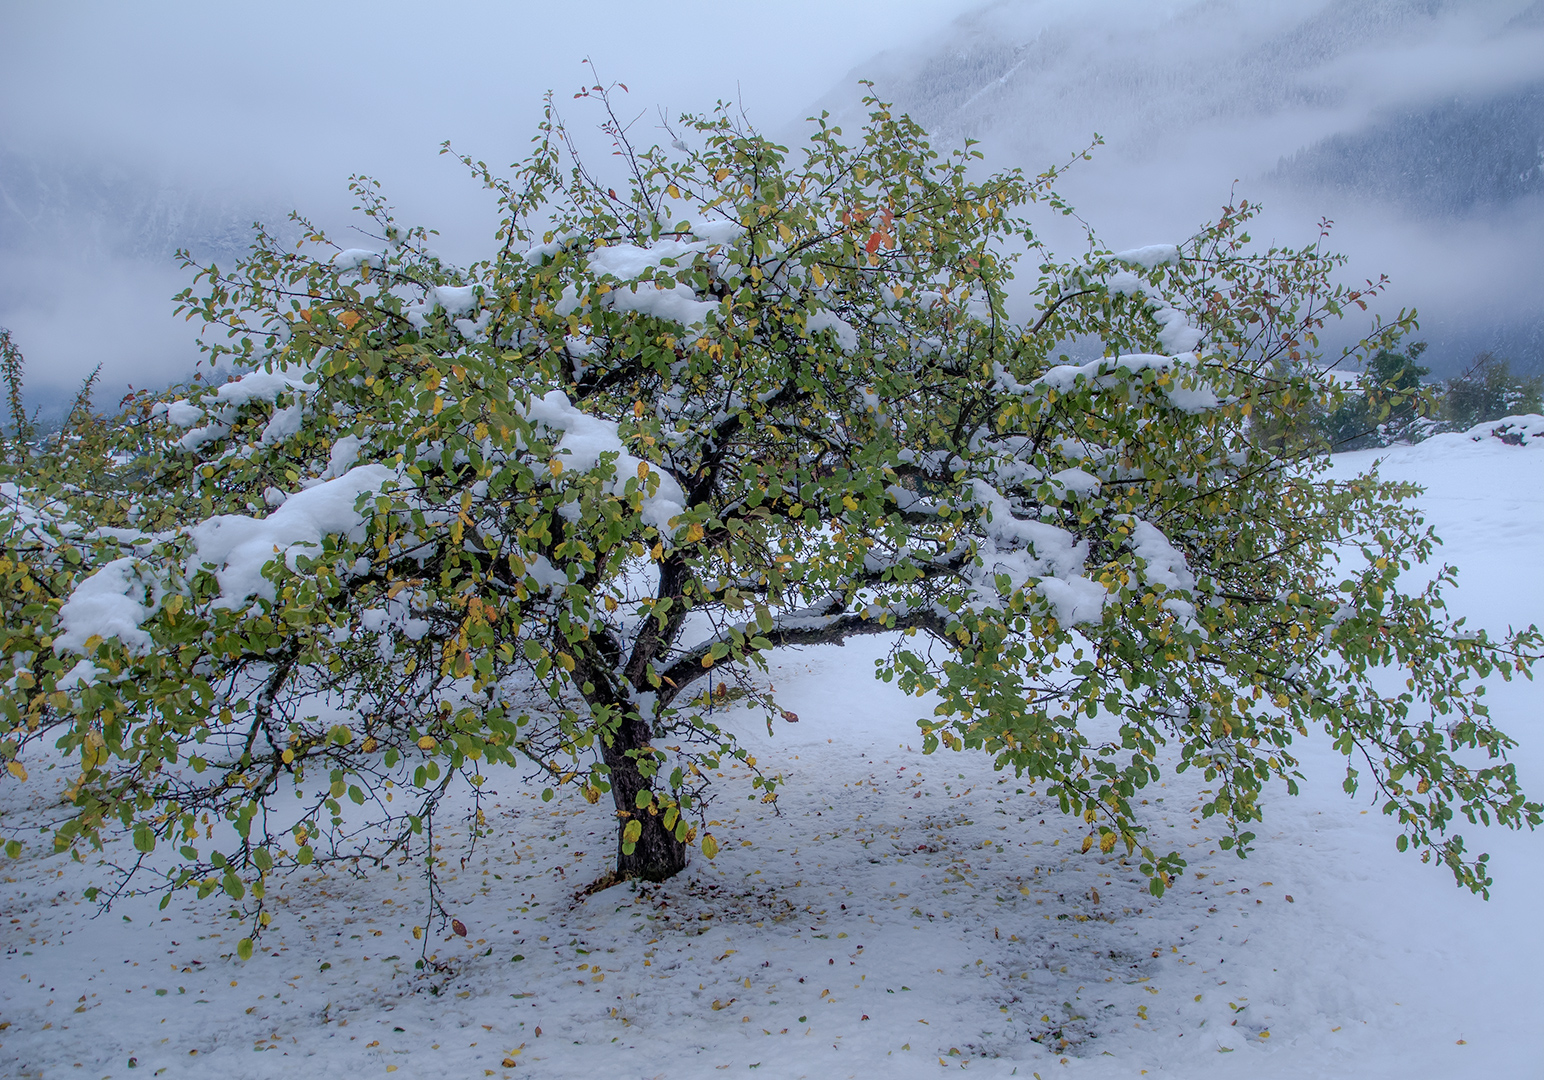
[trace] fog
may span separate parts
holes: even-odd
[[[989,164],[1041,171],[1101,134],[1106,143],[1070,172],[1062,187],[1112,248],[1180,240],[1215,216],[1232,191],[1268,208],[1252,233],[1260,241],[1308,244],[1324,216],[1335,221],[1329,246],[1351,258],[1344,277],[1353,282],[1387,273],[1392,283],[1381,309],[1418,308],[1429,363],[1443,376],[1463,367],[1478,349],[1494,348],[1525,369],[1544,369],[1544,18],[1544,3],[1527,0],[1200,0],[1189,2],[1005,0],[967,14],[927,45],[878,57],[864,67],[879,89],[943,137],[980,139]],[[836,87],[823,103],[842,116],[857,116],[856,94]],[[1346,323],[1340,337],[1359,338],[1367,322]]]
[[[405,219],[439,229],[444,253],[465,259],[481,253],[494,225],[491,202],[458,163],[437,153],[442,142],[496,165],[524,156],[549,89],[576,128],[595,119],[571,94],[599,78],[624,82],[644,140],[657,137],[658,114],[709,109],[719,98],[737,101],[758,126],[785,124],[865,57],[916,42],[973,5],[963,0],[871,0],[645,4],[626,0],[589,0],[584,4],[516,3],[63,3],[0,3],[0,324],[11,328],[28,358],[30,396],[54,404],[100,362],[105,386],[152,385],[190,373],[197,356],[189,327],[172,317],[171,295],[186,282],[171,255],[182,244],[228,261],[247,222],[280,220],[291,207],[336,224],[351,204],[345,181],[356,171],[379,178]]]
[[[948,141],[980,137],[991,164],[1043,169],[1102,135],[1107,143],[1070,175],[1065,188],[1115,248],[1184,237],[1215,213],[1232,189],[1269,206],[1259,237],[1304,242],[1322,215],[1336,219],[1333,245],[1351,255],[1350,279],[1390,273],[1392,306],[1417,305],[1438,365],[1457,366],[1478,347],[1498,347],[1537,367],[1544,341],[1544,3],[1521,0],[1190,0],[1015,0],[984,6],[964,0],[786,0],[776,3],[405,4],[6,4],[0,7],[0,315],[29,357],[31,396],[47,406],[100,362],[106,386],[155,385],[190,373],[197,355],[190,327],[172,318],[169,298],[187,279],[170,255],[180,245],[229,263],[254,217],[277,222],[292,207],[343,228],[351,172],[378,177],[406,219],[440,229],[448,256],[475,257],[493,230],[492,204],[439,143],[500,164],[524,154],[548,89],[576,128],[594,120],[572,92],[596,79],[624,81],[642,139],[657,137],[658,117],[736,99],[762,128],[784,137],[816,106],[857,119],[858,78],[867,78]]]

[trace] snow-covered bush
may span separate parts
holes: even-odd
[[[293,867],[422,854],[432,875],[435,810],[458,782],[471,790],[472,830],[486,829],[477,794],[488,778],[522,763],[616,806],[619,874],[661,878],[717,847],[703,814],[708,775],[732,754],[753,773],[751,797],[773,801],[778,785],[706,710],[703,679],[735,680],[772,723],[779,710],[751,673],[771,650],[883,632],[895,646],[874,674],[926,699],[925,748],[972,748],[1038,780],[1087,826],[1083,849],[1138,851],[1157,895],[1185,863],[1145,833],[1138,807],[1167,742],[1205,776],[1229,846],[1244,854],[1267,782],[1294,787],[1293,739],[1320,728],[1349,758],[1347,788],[1370,778],[1410,844],[1478,891],[1490,880],[1451,828],[1455,814],[1514,827],[1534,823],[1475,681],[1527,669],[1537,633],[1492,640],[1445,616],[1440,587],[1402,592],[1398,575],[1433,549],[1402,485],[1324,480],[1320,462],[1257,432],[1336,392],[1301,365],[1321,324],[1362,298],[1329,282],[1337,261],[1312,250],[1251,252],[1243,202],[1184,244],[1058,260],[1039,243],[1026,212],[1069,213],[1047,174],[974,177],[974,151],[939,154],[912,122],[877,103],[853,145],[823,120],[797,153],[737,127],[727,113],[687,120],[671,147],[635,150],[613,118],[618,174],[609,180],[573,158],[550,113],[531,156],[507,178],[468,161],[505,209],[497,249],[469,268],[442,263],[422,230],[399,227],[372,182],[354,184],[379,244],[342,250],[309,224],[300,250],[259,230],[251,256],[232,270],[204,267],[181,303],[240,377],[137,398],[82,451],[39,465],[12,447],[7,488],[1,754],[17,780],[49,743],[79,765],[53,843],[63,852],[128,829],[152,883],[244,900],[259,925],[269,876]],[[1008,316],[1009,279],[1028,264],[1040,310],[1028,325]],[[1402,322],[1370,336],[1367,351],[1390,345]]]

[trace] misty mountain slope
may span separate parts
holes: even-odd
[[[988,167],[1018,166],[1036,172],[1087,146],[1096,131],[1106,142],[1067,176],[1063,186],[1088,221],[1116,248],[1183,239],[1234,191],[1270,208],[1254,234],[1277,242],[1308,243],[1321,216],[1337,221],[1331,245],[1351,256],[1351,279],[1389,273],[1395,282],[1387,307],[1417,306],[1437,376],[1453,375],[1481,348],[1508,354],[1524,371],[1544,366],[1544,295],[1531,285],[1544,271],[1544,3],[1519,0],[1334,0],[1320,3],[1205,0],[1162,6],[1108,0],[1084,3],[1003,0],[964,17],[926,46],[876,56],[818,103],[851,129],[862,116],[856,77],[874,79],[877,93],[917,117],[944,144],[981,139]],[[1366,328],[1359,323],[1344,330],[1352,341]]]
[[[199,353],[188,325],[174,317],[171,297],[189,283],[191,275],[180,268],[175,251],[187,248],[195,259],[228,267],[249,249],[253,221],[261,219],[282,236],[299,236],[283,210],[255,203],[229,191],[199,190],[112,162],[84,163],[0,145],[0,326],[8,326],[30,362],[26,374],[27,398],[46,422],[62,415],[83,375],[102,363],[106,374],[96,403],[109,407],[128,383],[152,387],[192,375]]]
[[[1072,5],[1034,0],[1002,0],[958,21],[942,39],[916,52],[878,57],[861,70],[938,136],[990,136],[1007,147],[1039,147],[1059,157],[1086,133],[1100,131],[1116,155],[1138,157],[1157,152],[1182,129],[1228,120],[1259,121],[1296,109],[1333,110],[1350,105],[1356,90],[1329,68],[1371,47],[1422,45],[1444,30],[1443,14],[1473,6],[1438,0],[1375,0],[1366,4],[1241,3],[1237,0],[1207,0],[1168,7],[1107,3]],[[851,87],[840,86],[821,104],[858,116]]]
[[[1516,91],[1478,100],[1457,99],[1423,110],[1390,117],[1357,132],[1334,135],[1285,159],[1271,177],[1300,188],[1338,188],[1364,198],[1400,203],[1414,212],[1443,216],[1490,210],[1500,205],[1544,194],[1544,80]]]
[[[0,145],[0,256],[74,244],[97,258],[140,259],[173,265],[176,250],[187,247],[196,258],[228,263],[248,251],[253,221],[261,220],[281,227],[287,215],[271,207],[256,207],[233,195],[188,189],[111,163],[78,164],[33,155]]]

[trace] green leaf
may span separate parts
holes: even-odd
[[[237,946],[237,955],[242,961],[250,960],[253,954],[254,947],[252,939],[248,937],[240,940]]]

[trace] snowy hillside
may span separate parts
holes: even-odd
[[[435,924],[421,941],[425,895],[413,866],[378,867],[367,879],[311,876],[284,885],[277,924],[249,963],[232,955],[241,931],[213,902],[179,901],[166,912],[129,898],[101,916],[79,898],[98,868],[30,855],[5,866],[0,1014],[0,1074],[19,1077],[396,1076],[405,1077],[916,1077],[955,1067],[986,1077],[1523,1077],[1544,1075],[1538,898],[1544,888],[1544,838],[1475,833],[1475,847],[1492,852],[1497,884],[1490,903],[1453,889],[1447,873],[1395,855],[1392,828],[1368,801],[1342,795],[1336,755],[1320,745],[1306,751],[1303,797],[1273,796],[1257,853],[1244,863],[1222,852],[1196,815],[1196,774],[1148,792],[1149,824],[1190,851],[1187,879],[1156,902],[1122,858],[1078,853],[1071,824],[1033,790],[969,754],[921,755],[914,722],[926,706],[869,677],[881,641],[796,653],[770,674],[780,703],[800,718],[768,734],[739,724],[761,765],[787,774],[780,816],[740,799],[750,787],[723,783],[714,813],[725,850],[663,886],[620,886],[581,896],[611,862],[611,815],[570,793],[546,804],[513,774],[494,777],[490,837],[474,850],[458,835],[441,837],[451,908],[466,934]],[[1344,455],[1336,470],[1349,476],[1381,459],[1383,476],[1426,484],[1421,503],[1462,573],[1454,602],[1478,624],[1498,629],[1544,616],[1539,536],[1544,528],[1544,420],[1533,417],[1531,441],[1449,435],[1412,447]],[[1493,707],[1535,795],[1544,784],[1541,690],[1526,684],[1494,687]],[[48,819],[49,772],[37,761],[32,784],[7,788],[39,799],[4,811]]]

